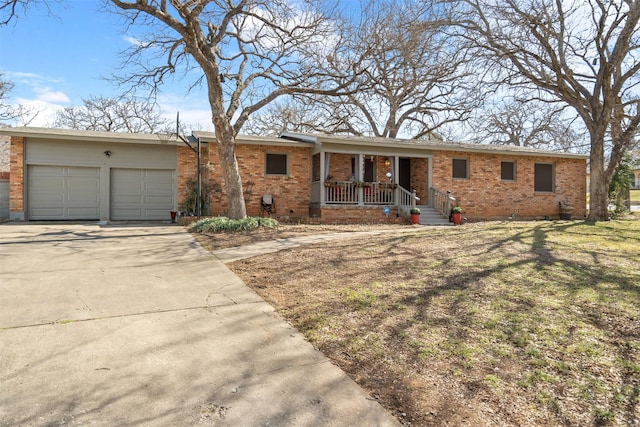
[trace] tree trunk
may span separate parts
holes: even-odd
[[[222,169],[228,208],[227,218],[239,220],[246,218],[246,208],[243,193],[242,182],[235,153],[235,134],[228,115],[226,113],[223,102],[223,94],[221,84],[219,78],[219,71],[216,65],[212,67],[207,67],[203,66],[207,80],[208,88],[208,96],[212,114],[212,120],[214,127],[217,142],[220,165]],[[212,64],[206,63],[204,64],[209,66]]]
[[[608,206],[608,189],[609,187],[604,177],[602,168],[596,169],[592,162],[591,166],[590,189],[590,199],[588,219],[594,221],[603,221],[609,219]]]
[[[590,170],[590,198],[588,219],[592,221],[605,221],[609,219],[608,204],[609,180],[605,172],[604,161],[604,132],[598,133],[592,131],[591,135]]]
[[[227,216],[231,219],[242,219],[246,218],[246,208],[243,195],[242,182],[235,153],[235,139],[231,126],[225,118],[218,117],[214,117],[214,123],[219,156],[225,184],[228,208],[228,212]]]

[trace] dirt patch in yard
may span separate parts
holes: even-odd
[[[462,227],[416,228],[412,232],[343,239],[286,250],[232,263],[229,267],[304,334],[319,349],[344,370],[406,426],[508,425],[513,426],[599,425],[639,425],[640,414],[640,220],[590,224],[577,221],[468,224]],[[374,227],[347,227],[289,226],[238,235],[203,235],[198,238],[213,249],[269,239],[326,232],[370,230]]]

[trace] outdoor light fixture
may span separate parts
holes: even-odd
[[[105,152],[104,150],[104,155],[109,158],[111,157],[112,153],[110,150],[106,150]]]
[[[390,166],[390,162],[389,159],[386,159],[384,163],[385,166],[388,167]]]

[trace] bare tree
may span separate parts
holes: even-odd
[[[284,132],[312,133],[315,132],[325,132],[329,129],[335,129],[326,121],[329,119],[317,105],[312,105],[293,98],[289,98],[279,102],[272,103],[262,111],[250,117],[245,126],[247,133],[257,135],[266,135],[277,136]]]
[[[149,32],[136,45],[130,53],[128,63],[138,65],[140,70],[125,81],[131,85],[147,84],[156,90],[166,77],[178,70],[185,71],[184,77],[190,77],[189,71],[198,70],[199,83],[205,83],[218,145],[218,149],[228,202],[229,217],[236,219],[245,218],[246,212],[241,179],[234,151],[235,137],[250,116],[280,96],[296,92],[317,92],[319,88],[327,92],[326,82],[327,77],[319,72],[309,58],[315,49],[330,49],[335,36],[331,23],[314,1],[292,2],[285,0],[159,0],[137,1],[111,0],[117,11],[138,29],[145,29]],[[162,63],[151,62],[154,54]]]
[[[444,9],[431,8],[423,2],[412,0],[386,0],[382,1],[371,1],[365,5],[361,17],[354,23],[349,23],[343,31],[348,48],[343,54],[331,53],[324,61],[318,61],[318,66],[324,66],[328,73],[341,77],[336,83],[353,80],[355,90],[340,97],[310,97],[302,103],[316,105],[326,132],[394,138],[400,136],[415,138],[425,137],[446,124],[464,119],[480,101],[470,69],[466,67],[467,57],[464,51],[456,48],[445,35],[444,30],[449,21],[443,13]],[[357,60],[360,66],[354,68],[348,65]]]
[[[6,102],[9,93],[13,88],[13,83],[10,81],[5,79],[1,70],[0,72],[0,120],[4,121],[9,120],[15,119],[17,116],[14,107]]]
[[[575,118],[569,117],[564,106],[558,104],[518,98],[513,99],[503,98],[478,110],[470,120],[468,125],[473,131],[472,142],[481,143],[509,145],[567,151],[582,151],[582,136],[574,126]]]
[[[14,19],[18,19],[21,12],[26,13],[29,7],[45,6],[50,12],[52,3],[59,3],[59,0],[0,0],[0,25],[6,25]]]
[[[623,154],[633,146],[640,122],[640,94],[637,87],[640,64],[638,60],[638,25],[640,18],[640,2],[629,0],[579,0],[574,1],[544,0],[444,0],[440,6],[447,4],[457,6],[456,22],[462,30],[458,34],[476,49],[475,54],[485,59],[501,82],[516,87],[536,87],[546,97],[550,96],[574,108],[588,131],[590,142],[591,192],[589,216],[590,220],[603,220],[607,218],[607,192],[612,175]]]
[[[32,112],[30,109],[22,105],[13,105],[8,103],[7,100],[9,94],[14,86],[12,82],[5,78],[4,74],[0,69],[0,121],[9,122],[16,120],[20,120],[24,121]]]
[[[156,110],[156,105],[131,98],[109,98],[98,96],[93,96],[87,99],[83,99],[83,106],[73,107],[67,107],[57,112],[53,127],[98,131],[138,133],[155,133],[165,129],[169,126],[168,120],[162,118],[160,112]]]

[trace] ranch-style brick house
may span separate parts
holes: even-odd
[[[587,156],[517,147],[446,142],[439,139],[412,140],[285,133],[278,137],[239,136],[236,140],[236,155],[242,177],[248,216],[267,215],[261,204],[263,194],[271,195],[274,203],[271,215],[281,220],[319,223],[390,222],[408,223],[409,208],[416,205],[423,211],[421,223],[437,222],[434,215],[447,222],[450,205],[459,205],[469,221],[489,219],[526,218],[559,218],[561,207],[569,210],[575,219],[586,216],[586,169]],[[10,220],[169,220],[171,211],[180,211],[197,175],[196,147],[200,147],[202,184],[209,194],[202,214],[223,216],[227,210],[223,177],[217,152],[215,133],[195,131],[189,138],[190,146],[176,138],[164,138],[151,134],[132,134],[22,127],[0,129],[0,134],[10,135],[9,214]]]

